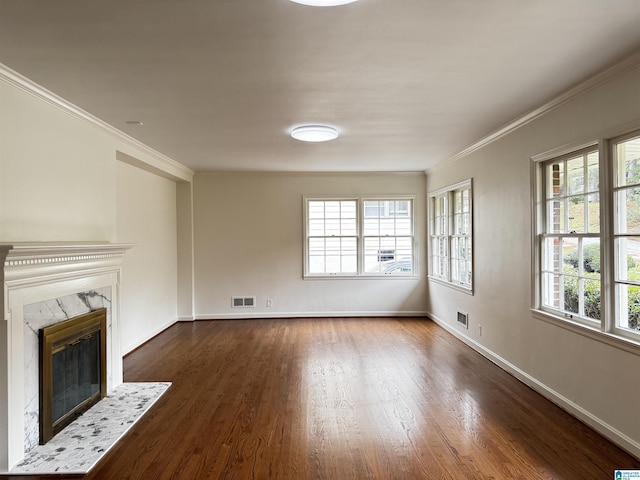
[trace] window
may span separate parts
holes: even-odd
[[[405,275],[414,273],[413,198],[399,198],[305,199],[305,260],[305,276],[332,276]]]
[[[430,278],[461,288],[466,291],[472,291],[472,188],[471,179],[458,184],[435,192],[429,195],[430,235],[429,243],[430,267]]]
[[[534,158],[538,205],[535,221],[537,237],[534,250],[536,270],[539,274],[536,284],[535,309],[574,325],[589,327],[594,330],[640,341],[640,207],[640,131],[635,133],[596,143],[584,148],[550,158]]]
[[[542,305],[555,310],[570,318],[577,316],[587,321],[600,320],[600,291],[601,287],[599,189],[599,154],[596,146],[591,148],[549,161],[544,164],[544,210],[545,214],[544,231],[541,237],[542,245]]]
[[[614,169],[613,201],[614,215],[613,238],[614,236],[613,255],[614,271],[615,325],[614,330],[621,330],[635,334],[640,334],[640,258],[640,133],[636,132],[634,136],[618,138],[613,141],[611,151]]]

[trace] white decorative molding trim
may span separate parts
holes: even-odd
[[[100,129],[115,137],[129,146],[142,151],[151,157],[152,161],[137,160],[141,163],[147,164],[152,168],[163,172],[173,179],[191,182],[194,175],[194,171],[178,162],[152,148],[103,121],[52,92],[39,85],[3,64],[0,63],[0,79],[67,113]]]
[[[74,263],[90,260],[95,260],[105,258],[121,257],[134,244],[111,244],[89,243],[54,244],[24,243],[17,243],[10,245],[4,245],[3,247],[9,247],[8,253],[5,263],[5,269],[20,266],[45,264]]]
[[[515,119],[474,143],[458,153],[446,159],[444,163],[452,162],[465,157],[522,127],[576,98],[589,92],[635,69],[640,67],[640,49],[617,63],[604,69],[569,89],[551,100]]]
[[[640,459],[640,443],[625,434],[569,399],[554,390],[468,336],[461,330],[457,329],[441,319],[432,314],[428,314],[429,318],[441,327],[479,353],[490,361],[528,386],[602,435],[635,457]]]
[[[1,249],[8,249],[4,265],[4,279],[5,287],[15,287],[28,284],[47,283],[53,281],[52,277],[63,278],[74,278],[85,275],[84,271],[110,267],[114,261],[118,262],[128,249],[135,245],[132,244],[88,243],[17,243],[12,245],[1,245]]]

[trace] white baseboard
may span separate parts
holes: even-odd
[[[621,432],[598,417],[544,384],[468,336],[463,332],[434,315],[428,313],[427,316],[440,326],[492,362],[537,392],[593,429],[635,457],[640,459],[640,443]]]
[[[251,309],[243,308],[237,313],[221,313],[199,314],[194,316],[195,320],[239,319],[257,319],[280,318],[317,318],[340,317],[428,317],[427,312],[421,311],[351,311],[345,312],[333,311],[311,312],[267,312],[263,311],[259,312],[251,312]]]
[[[126,355],[147,342],[177,322],[178,320],[174,319],[148,333],[144,338],[128,344],[123,345],[122,350],[122,356]]]

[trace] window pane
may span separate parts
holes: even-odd
[[[547,183],[545,187],[546,194],[546,198],[550,198],[564,196],[566,191],[565,186],[564,162],[558,163],[551,163],[546,166],[546,177]]]
[[[367,236],[368,235],[379,235],[379,218],[364,218],[363,225],[363,235]]]
[[[616,200],[617,226],[616,233],[640,233],[640,187],[634,188],[627,188],[619,190],[616,195]]]
[[[344,219],[351,219],[356,220],[356,201],[340,201],[341,217]]]
[[[471,235],[471,222],[470,220],[471,216],[470,212],[466,212],[462,214],[460,228],[458,232],[455,232],[463,235]]]
[[[581,233],[585,232],[585,198],[581,195],[569,197],[568,218],[568,232],[572,232]]]
[[[370,273],[383,273],[388,274],[411,273],[413,269],[412,239],[403,237],[368,237],[364,239],[364,254],[365,272]]]
[[[551,200],[547,204],[547,233],[567,233],[565,221],[565,200]]]
[[[617,325],[619,327],[636,333],[640,333],[640,287],[635,285],[628,285],[618,284],[616,287],[616,295]]]
[[[601,271],[600,242],[599,238],[578,238],[562,239],[563,261],[562,267],[564,275],[562,281],[564,296],[564,307],[565,311],[595,320],[600,319],[600,301],[601,297],[600,284]]]
[[[543,273],[542,278],[542,305],[560,310],[560,294],[561,276],[556,274],[547,273]]]
[[[568,188],[567,195],[573,195],[585,192],[584,191],[584,158],[581,154],[581,156],[566,161],[567,169],[567,184]]]
[[[364,215],[365,219],[368,218],[378,218],[379,216],[379,203],[378,201],[374,201],[366,200],[368,201],[364,201]]]
[[[408,200],[402,200],[396,202],[396,217],[412,217],[412,202]]]
[[[579,310],[579,285],[578,278],[574,275],[565,275],[561,277],[564,294],[564,311],[571,313],[578,314]]]
[[[640,184],[640,137],[636,137],[617,144],[616,150],[617,164],[617,186],[622,186]]]
[[[574,269],[567,273],[573,274],[578,274],[579,271],[582,271],[582,267],[579,263],[583,254],[578,247],[578,239],[574,237],[570,238],[565,238],[561,239],[562,255],[562,260],[565,267],[562,271],[566,271],[566,266],[570,266]]]
[[[308,201],[308,236],[333,236],[348,235],[353,237],[357,232],[356,201]]]
[[[448,262],[447,241],[446,237],[434,237],[432,240],[432,274],[439,277],[444,278],[448,277],[447,262]]]
[[[588,201],[588,208],[587,212],[588,218],[588,227],[587,231],[590,233],[600,233],[600,198],[599,194],[592,194],[587,197]]]
[[[616,281],[631,281],[640,283],[640,266],[638,263],[640,260],[640,237],[621,237],[616,239],[615,245],[616,265]]]
[[[325,249],[326,255],[325,259],[326,267],[326,273],[340,273],[340,265],[341,249],[340,238],[325,238]]]
[[[324,273],[325,269],[325,238],[309,238],[309,273]]]
[[[396,221],[396,235],[412,235],[412,223],[411,218],[397,218]]]
[[[433,199],[434,210],[433,229],[435,235],[441,235],[446,234],[446,219],[447,215],[446,208],[446,196],[440,196]]]
[[[555,272],[560,273],[561,271],[560,253],[561,249],[561,240],[557,237],[550,237],[545,239],[542,255],[543,261],[543,270],[549,272]]]
[[[339,236],[341,233],[340,226],[341,228],[341,223],[339,218],[325,218],[325,235],[330,236]]]
[[[601,316],[601,284],[598,276],[595,278],[588,278],[583,281],[584,316],[596,320],[600,320]]]
[[[393,218],[381,218],[380,221],[380,235],[395,235],[395,222]]]
[[[412,257],[413,246],[412,245],[413,241],[411,237],[396,237],[396,243],[397,259],[407,259]]]
[[[454,192],[454,213],[458,214],[462,212],[463,210],[463,206],[462,191],[458,191]]]
[[[329,238],[309,238],[309,263],[308,268],[310,274],[333,273],[357,273],[357,238],[334,237]]]
[[[582,253],[583,263],[582,274],[589,277],[592,274],[601,274],[601,265],[600,242],[599,238],[583,238],[581,243],[582,247]]]
[[[329,219],[330,218],[336,219],[340,218],[340,214],[341,206],[339,201],[325,201],[325,218]]]
[[[308,201],[308,218],[324,218],[324,201]]]
[[[587,172],[588,176],[587,185],[587,192],[599,192],[599,155],[597,151],[587,154]]]
[[[364,266],[365,272],[371,273],[380,271],[380,257],[381,253],[380,242],[380,238],[377,237],[373,238],[364,238]]]
[[[342,218],[340,225],[340,234],[342,235],[355,236],[357,233],[357,226],[355,218]]]
[[[324,219],[313,219],[309,218],[309,227],[308,232],[309,236],[324,236],[325,232],[324,225]]]

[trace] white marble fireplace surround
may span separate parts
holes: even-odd
[[[38,329],[102,307],[107,307],[107,394],[123,383],[123,372],[119,326],[119,289],[123,255],[133,245],[102,243],[65,243],[51,244],[21,243],[10,245],[0,245],[0,261],[3,265],[2,278],[4,289],[1,306],[3,315],[0,331],[0,472],[7,472],[24,459],[26,454],[37,444],[38,388],[38,350],[37,335]]]

